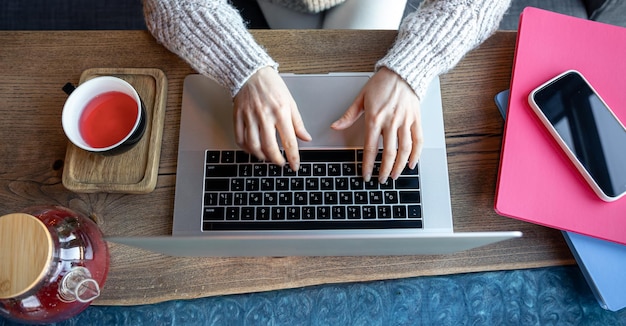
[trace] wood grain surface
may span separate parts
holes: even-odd
[[[149,33],[144,31],[66,31],[62,32],[0,32],[0,135],[0,216],[32,205],[49,204],[63,205],[94,217],[106,235],[165,235],[171,233],[181,98],[184,76],[195,72],[182,60],[155,42]],[[508,87],[516,37],[515,33],[499,32],[465,57],[455,69],[441,77],[455,231],[520,230],[525,237],[451,255],[437,256],[363,257],[181,258],[163,256],[111,243],[111,268],[100,298],[94,303],[106,305],[130,305],[217,295],[263,291],[327,283],[360,281],[573,264],[573,259],[559,231],[499,216],[493,211],[493,206],[503,123],[493,100],[496,93]],[[99,67],[136,68],[157,68],[165,72],[168,82],[167,102],[157,186],[151,193],[138,195],[114,193],[75,193],[64,188],[61,182],[67,141],[60,125],[61,110],[66,96],[60,89],[67,82],[77,83],[83,70]],[[281,72],[314,73],[349,71],[372,71],[375,62],[384,55],[395,39],[395,31],[305,31],[257,30],[252,34],[279,63]]]

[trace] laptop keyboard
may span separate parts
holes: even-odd
[[[389,178],[385,184],[380,184],[377,179],[382,151],[377,156],[371,181],[366,183],[360,175],[363,151],[359,149],[300,149],[301,164],[298,171],[261,161],[241,150],[207,150],[205,156],[206,165],[204,178],[203,231],[220,230],[280,230],[394,228],[423,228],[419,174],[418,167],[412,170],[407,167],[396,181]]]

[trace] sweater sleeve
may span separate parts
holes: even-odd
[[[144,0],[144,13],[147,26],[157,41],[189,63],[191,67],[200,73],[213,79],[230,91],[231,95],[235,96],[246,81],[259,69],[266,66],[271,66],[277,69],[278,65],[254,39],[248,31],[238,11],[225,0]]]
[[[503,15],[510,4],[510,0],[425,0],[418,10],[406,17],[400,27],[397,39],[388,53],[377,63],[376,68],[386,67],[400,75],[413,89],[419,98],[422,99],[431,80],[435,77],[453,68],[466,54],[484,41],[496,30]]]

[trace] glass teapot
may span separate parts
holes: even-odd
[[[69,209],[56,206],[30,208],[21,213],[8,214],[0,217],[0,316],[23,323],[49,323],[61,321],[71,318],[87,308],[92,301],[99,296],[101,288],[104,284],[109,266],[109,252],[101,232],[95,222]]]

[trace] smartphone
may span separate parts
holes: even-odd
[[[604,201],[613,201],[623,196],[626,192],[626,129],[616,116],[580,72],[573,70],[569,70],[548,81],[531,92],[528,101],[536,114],[597,195]]]

